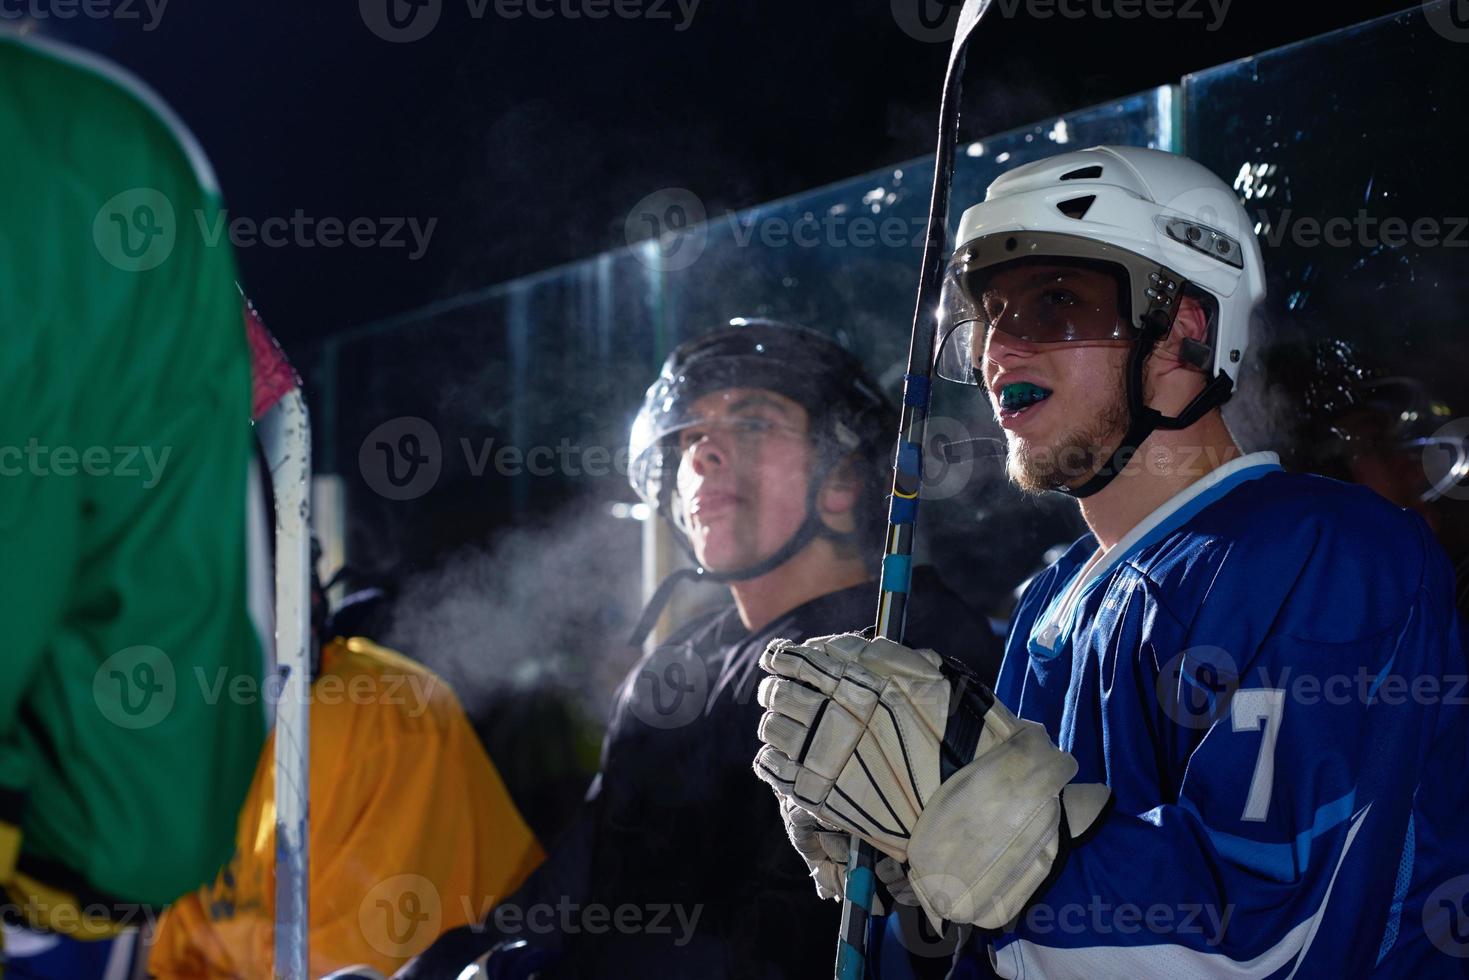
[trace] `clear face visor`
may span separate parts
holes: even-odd
[[[682,456],[701,441],[710,440],[739,459],[749,459],[771,438],[811,440],[811,433],[792,416],[793,402],[761,389],[725,389],[698,398],[681,397],[672,385],[665,391],[654,391],[633,423],[629,446],[629,478],[636,493],[655,507],[665,492],[669,493],[676,523],[681,523],[681,510],[674,490]]]
[[[1185,282],[1180,277],[1138,255],[1104,243],[1059,234],[1014,232],[977,239],[957,251],[946,272],[939,313],[936,371],[942,378],[968,385],[982,385],[985,350],[993,331],[1027,344],[1132,342],[1139,334],[1140,317],[1162,308],[1172,320]]]

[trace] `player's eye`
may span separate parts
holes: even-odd
[[[1042,291],[1041,298],[1042,304],[1048,307],[1065,308],[1077,305],[1080,301],[1076,294],[1068,289],[1057,287],[1052,287]]]
[[[756,416],[739,416],[731,420],[730,427],[736,434],[757,435],[768,433],[775,428],[775,423],[771,420]]]
[[[678,447],[680,452],[685,452],[704,438],[705,430],[701,427],[690,427],[680,431],[678,439]]]

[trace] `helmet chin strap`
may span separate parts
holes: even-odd
[[[1150,435],[1157,429],[1178,430],[1191,426],[1211,410],[1224,404],[1232,394],[1233,383],[1222,371],[1207,384],[1203,391],[1176,417],[1166,416],[1144,404],[1143,376],[1146,359],[1172,327],[1168,314],[1156,309],[1142,320],[1140,335],[1130,354],[1127,372],[1129,425],[1121,441],[1105,464],[1077,488],[1059,484],[1052,490],[1081,500],[1092,496],[1109,485],[1120,474]]]
[[[805,516],[801,525],[782,546],[766,558],[742,567],[722,572],[712,571],[700,563],[685,533],[678,529],[677,539],[694,564],[692,568],[677,569],[663,579],[644,608],[629,638],[629,645],[640,648],[680,584],[693,580],[722,584],[730,584],[759,578],[782,566],[818,537],[839,540],[850,537],[850,533],[833,531],[818,514],[817,500],[823,485],[841,460],[837,458],[821,462],[813,471],[805,505]]]

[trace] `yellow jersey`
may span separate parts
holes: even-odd
[[[416,662],[361,638],[337,639],[323,647],[321,669],[311,689],[309,873],[310,967],[313,977],[360,962],[390,974],[448,929],[481,920],[496,903],[514,891],[544,857],[446,682]],[[238,826],[235,854],[214,881],[177,901],[162,918],[148,962],[157,978],[256,978],[272,976],[274,896],[273,739],[262,752]]]

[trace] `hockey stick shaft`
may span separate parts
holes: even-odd
[[[275,514],[275,625],[279,692],[274,736],[275,814],[275,893],[274,976],[286,980],[306,980],[309,976],[308,933],[308,846],[310,631],[310,539],[309,530],[310,442],[309,418],[300,387],[292,387],[258,420],[258,435],[269,466]]]
[[[939,303],[948,251],[948,219],[959,118],[960,86],[969,39],[993,0],[966,0],[960,10],[944,83],[932,193],[906,375],[876,622],[877,636],[903,642],[911,580],[913,544],[922,479],[924,439],[929,410]],[[865,972],[870,917],[876,882],[874,876],[875,850],[854,835],[846,875],[842,917],[835,973],[837,980],[862,980]]]

